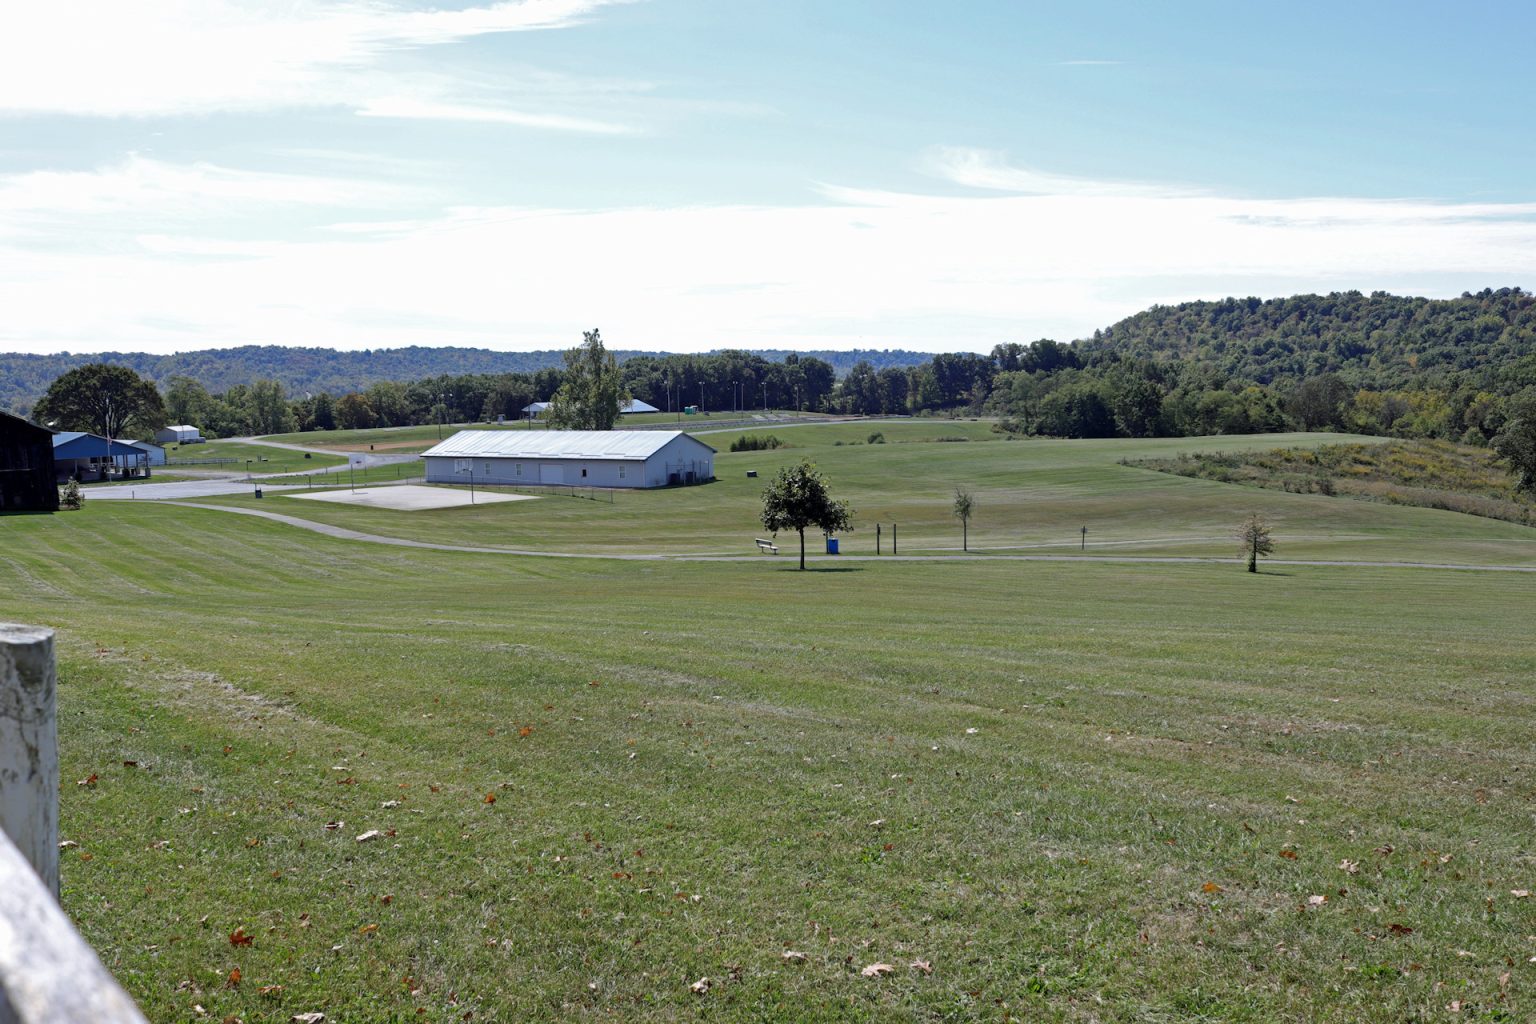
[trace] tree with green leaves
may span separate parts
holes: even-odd
[[[1529,387],[1506,403],[1506,417],[1502,428],[1492,441],[1491,446],[1509,464],[1517,476],[1516,489],[1536,495],[1536,387]]]
[[[84,365],[68,371],[55,380],[34,409],[34,420],[55,429],[85,431],[111,438],[122,438],[131,430],[148,436],[165,425],[165,405],[155,385],[126,367],[97,363]]]
[[[628,397],[614,355],[605,350],[598,328],[583,333],[584,339],[581,345],[566,352],[564,358],[566,366],[564,382],[551,398],[550,407],[546,415],[554,428],[573,430],[612,430]]]
[[[1273,552],[1274,546],[1270,533],[1270,526],[1260,513],[1252,513],[1243,521],[1236,534],[1242,545],[1242,552],[1247,558],[1247,570],[1251,573],[1257,573],[1257,559],[1261,556],[1267,556]]]
[[[968,524],[975,508],[974,496],[967,490],[957,487],[952,510],[954,516],[962,521],[963,551],[968,551]]]
[[[796,530],[800,540],[800,570],[805,570],[805,529],[815,527],[828,534],[851,530],[853,513],[847,502],[831,498],[825,479],[812,462],[804,461],[798,465],[782,468],[763,493],[763,506],[760,519],[764,528],[776,534],[779,530]]]

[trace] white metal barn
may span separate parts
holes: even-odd
[[[713,479],[714,448],[681,431],[611,431],[462,430],[423,453],[426,482],[522,486],[556,485],[585,487],[648,488],[699,483]]]

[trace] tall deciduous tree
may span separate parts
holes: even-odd
[[[34,419],[59,429],[87,431],[113,438],[124,437],[130,427],[146,434],[165,426],[165,406],[155,385],[126,367],[104,364],[88,364],[68,371],[55,380],[34,409]]]
[[[764,491],[761,521],[765,529],[776,533],[781,530],[796,530],[800,540],[800,570],[805,568],[805,529],[814,526],[829,534],[852,529],[853,511],[846,501],[833,499],[828,490],[826,480],[811,462],[803,462],[796,466],[782,468]]]
[[[1267,521],[1258,513],[1252,513],[1243,522],[1236,534],[1242,545],[1242,550],[1247,558],[1247,570],[1251,573],[1257,573],[1257,559],[1261,556],[1267,556],[1273,552],[1274,546]]]
[[[614,356],[605,350],[598,328],[584,333],[582,345],[565,352],[565,380],[553,397],[547,414],[553,426],[560,429],[587,430],[611,430],[618,418],[622,407],[628,397]]]
[[[1517,475],[1517,489],[1536,495],[1536,386],[1526,389],[1507,403],[1506,411],[1507,417],[1502,428],[1490,444],[1510,465]]]

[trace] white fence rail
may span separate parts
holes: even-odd
[[[0,623],[0,1024],[144,1024],[143,1017],[59,908],[58,809],[59,778],[56,719],[56,677],[51,629]]]

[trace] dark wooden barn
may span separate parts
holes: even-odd
[[[52,431],[7,413],[0,412],[0,512],[27,511],[56,511],[58,507],[58,492],[55,479]]]

